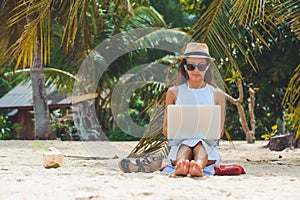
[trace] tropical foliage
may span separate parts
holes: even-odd
[[[38,71],[41,78],[43,75],[43,66],[51,66],[72,72],[76,71],[84,57],[98,44],[105,39],[119,32],[123,29],[141,26],[166,26],[155,11],[148,6],[147,1],[143,2],[125,2],[113,1],[101,3],[97,1],[67,1],[45,0],[11,1],[3,0],[1,8],[1,27],[6,27],[6,29],[1,29],[1,46],[4,52],[1,52],[1,63],[5,66],[9,65],[15,67],[13,69],[30,67],[32,73]],[[44,85],[44,79],[40,79],[32,82],[34,88],[41,88],[42,100],[46,101]],[[120,67],[120,65],[115,65],[114,75],[109,75],[112,79],[126,69]],[[42,104],[34,108],[38,109],[34,114],[41,114],[45,108],[40,109]],[[36,122],[47,121],[50,127],[48,119],[43,120],[46,114]],[[47,138],[47,130],[39,131],[46,135],[39,138]],[[57,62],[50,62],[50,56],[55,57]],[[103,82],[98,84],[101,86],[110,81],[103,79]],[[51,78],[52,83],[57,83],[55,78]],[[38,76],[35,74],[30,77],[33,79]],[[36,82],[42,85],[34,87]],[[37,105],[36,101],[33,105]],[[61,84],[65,83],[62,80]]]
[[[16,123],[11,122],[11,121],[8,117],[8,116],[0,114],[0,140],[16,139],[18,138],[17,133],[20,127],[20,125]]]
[[[195,40],[208,43],[211,53],[218,61],[218,68],[225,80],[232,80],[236,76],[241,78],[243,90],[247,91],[251,87],[257,89],[255,111],[257,126],[257,137],[270,131],[278,119],[282,120],[286,117],[290,122],[288,128],[290,132],[297,130],[299,135],[299,56],[298,50],[299,42],[299,10],[298,1],[265,1],[253,0],[249,1],[209,0],[193,1],[189,0],[167,1],[144,0],[128,1],[104,1],[93,0],[89,1],[41,0],[2,0],[0,11],[0,25],[7,28],[0,28],[0,42],[1,72],[31,67],[33,63],[33,55],[39,55],[43,68],[47,67],[67,72],[74,75],[77,71],[82,61],[96,45],[122,31],[145,27],[153,27],[174,28],[187,32]],[[108,134],[110,139],[137,139],[128,136],[118,128],[112,119],[110,100],[113,89],[122,75],[132,68],[142,63],[152,63],[160,61],[164,56],[169,55],[168,65],[176,63],[175,57],[167,52],[157,52],[150,50],[140,50],[123,56],[110,65],[108,69],[97,84],[97,93],[102,94],[97,96],[96,103],[97,115],[103,129]],[[164,96],[167,86],[159,88],[156,84],[141,88],[135,92],[130,100],[130,114],[136,123],[143,127],[147,127],[145,135],[152,136],[141,139],[139,144],[132,152],[148,151],[165,145],[161,132],[161,120]],[[231,113],[236,113],[236,108],[228,104],[227,111],[226,131],[235,139],[244,139],[243,131],[238,121],[239,116]],[[46,78],[45,83],[72,89],[72,79],[66,79],[65,73],[51,73]],[[238,88],[236,83],[227,81],[226,86],[226,92],[233,97],[238,96]],[[169,37],[158,31],[145,37],[145,43],[158,38]],[[8,90],[7,80],[4,76],[0,81]],[[245,109],[248,103],[245,101],[240,103]],[[249,94],[245,92],[245,99],[249,98]],[[244,114],[249,115],[246,108]],[[150,94],[151,89],[156,92]]]
[[[259,74],[261,70],[269,69],[276,62],[270,63],[270,59],[263,59],[268,62],[267,69],[257,63],[257,58],[264,58],[264,54],[270,54],[269,50],[273,50],[277,48],[282,49],[282,47],[277,47],[278,43],[284,44],[286,41],[282,40],[282,37],[289,37],[290,33],[295,34],[298,38],[299,16],[299,7],[295,5],[295,1],[287,1],[283,3],[267,1],[266,2],[258,1],[249,1],[245,2],[237,1],[211,1],[207,9],[201,15],[198,21],[192,28],[190,32],[195,40],[208,43],[212,50],[213,57],[219,57],[220,63],[219,68],[225,78],[232,77],[232,71],[242,77],[246,77],[247,79],[243,78],[243,86],[254,87],[263,92],[259,97],[269,94],[274,98],[275,94],[280,96],[276,100],[282,99],[284,94],[277,91],[264,93],[264,88],[269,88],[270,80],[262,87],[257,87],[265,82],[259,83],[262,77],[253,73]],[[284,77],[288,77],[293,67],[299,63],[299,55],[293,55],[283,52],[278,53],[288,56],[281,59],[294,62],[285,62],[280,64],[280,68],[284,67],[288,69],[282,74],[282,70],[277,70],[274,68],[268,71],[268,75],[272,75],[272,81],[279,72]],[[264,119],[268,118],[265,111],[272,112],[280,118],[284,112],[284,108],[270,107],[269,102],[267,104],[257,103],[258,110],[263,108],[264,112],[260,117]],[[298,83],[294,82],[299,75],[299,69],[291,80],[296,87],[289,90],[299,94]],[[237,86],[227,85],[227,91],[231,94],[235,94]],[[283,26],[285,20],[291,23],[292,30],[284,26],[282,30],[278,35],[278,30]],[[296,46],[296,50],[291,52],[296,52],[299,42],[296,38],[293,45],[287,48],[288,50]],[[132,151],[133,155],[147,151],[148,147],[139,152],[137,148]],[[299,127],[299,118],[291,118],[294,120],[295,128]],[[228,123],[226,127],[232,129],[239,126]],[[267,128],[263,124],[267,120],[258,122],[260,127]],[[184,9],[189,10],[187,1],[180,1],[185,4]],[[299,105],[295,102],[290,101],[293,109]],[[298,95],[289,93],[296,101]],[[279,90],[284,91],[281,81],[281,89],[277,88]],[[254,70],[249,73],[249,66]],[[267,130],[259,130],[262,132],[270,132]],[[194,10],[195,3],[190,8]],[[227,118],[239,117],[236,115]],[[268,127],[274,127],[272,123]],[[257,76],[257,80],[252,77]],[[295,58],[290,60],[288,57]],[[296,111],[289,110],[293,113]],[[232,121],[238,122],[237,119]],[[261,98],[259,102],[263,102]],[[233,110],[229,107],[229,111]]]

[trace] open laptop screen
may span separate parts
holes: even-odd
[[[168,108],[167,118],[167,122],[168,138],[171,139],[189,139],[193,138],[212,139],[219,139],[221,130],[221,105],[169,105]]]

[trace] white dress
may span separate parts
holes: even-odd
[[[208,155],[208,160],[216,160],[215,164],[205,167],[204,172],[205,175],[209,175],[214,174],[214,167],[219,167],[221,161],[217,146],[217,140],[197,139],[187,139],[183,140],[175,139],[169,139],[169,145],[171,148],[168,157],[169,163],[172,167],[172,160],[176,160],[176,156],[179,148],[182,144],[186,145],[190,147],[194,147],[198,142],[199,144],[200,140]],[[214,96],[214,92],[213,94],[214,87],[208,84],[203,88],[196,89],[190,88],[186,84],[182,84],[178,86],[178,95],[176,101],[176,105],[215,105]]]

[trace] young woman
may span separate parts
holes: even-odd
[[[167,138],[167,119],[168,105],[172,104],[191,105],[221,105],[221,128],[220,139],[223,135],[223,127],[225,116],[225,96],[223,92],[215,86],[212,67],[213,65],[214,58],[210,57],[208,46],[203,43],[190,42],[187,45],[181,62],[178,69],[179,78],[178,76],[179,84],[176,86],[169,88],[166,95],[165,114],[163,132]],[[185,176],[189,174],[192,176],[200,176],[214,174],[214,167],[218,167],[220,163],[220,156],[217,148],[218,142],[217,140],[196,139],[189,139],[181,140],[169,139],[170,152],[168,157],[169,165],[164,170],[165,173],[172,173]]]

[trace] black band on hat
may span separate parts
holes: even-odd
[[[187,52],[189,53],[185,53],[184,56],[188,56],[195,55],[203,56],[210,57],[209,54],[208,54],[204,52]]]

